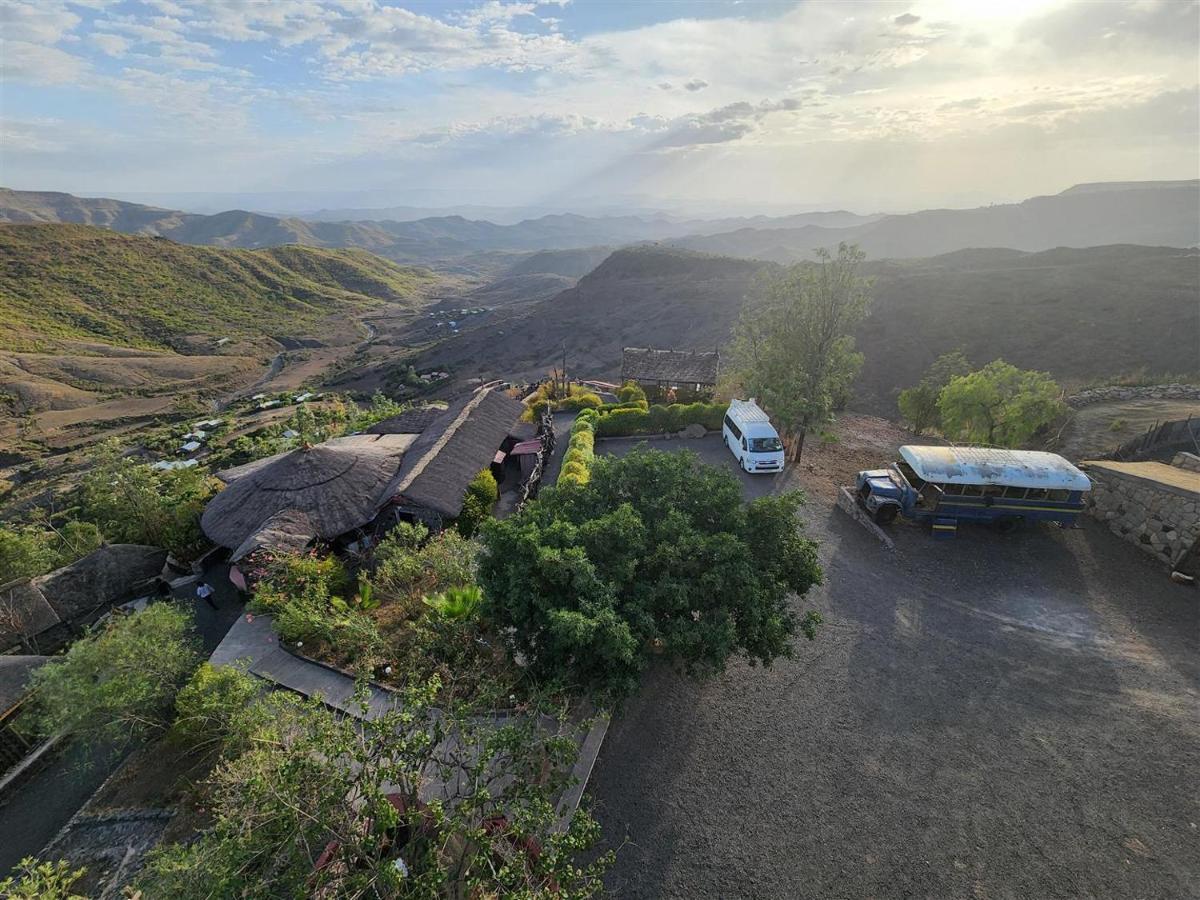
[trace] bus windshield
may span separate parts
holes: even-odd
[[[783,449],[781,441],[778,437],[767,437],[765,438],[753,438],[749,439],[749,450],[752,452],[777,452]]]

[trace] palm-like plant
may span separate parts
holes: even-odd
[[[450,622],[461,623],[473,618],[477,615],[483,599],[482,590],[473,584],[449,588],[436,594],[425,596],[422,600],[443,619]]]

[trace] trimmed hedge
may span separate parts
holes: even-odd
[[[654,405],[645,410],[634,408],[615,409],[600,417],[594,432],[599,436],[604,437],[675,432],[683,429],[692,424],[699,424],[710,430],[720,430],[727,407],[725,404],[696,402],[691,404]]]
[[[571,430],[571,436],[563,462],[563,466],[558,479],[559,483],[569,483],[586,484],[590,478],[590,471],[594,456],[595,423],[599,417],[593,408],[581,412]]]
[[[649,410],[649,404],[647,400],[643,399],[636,399],[628,401],[604,404],[599,408],[600,414],[606,414],[613,411],[628,409],[636,409]]]

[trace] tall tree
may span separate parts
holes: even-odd
[[[823,249],[817,251],[817,262],[796,264],[766,286],[762,300],[748,305],[737,324],[734,339],[734,360],[743,388],[761,401],[789,437],[792,458],[800,457],[807,431],[828,421],[839,398],[844,397],[862,362],[862,355],[855,351],[851,333],[867,314],[870,302],[870,282],[857,273],[865,255],[857,246],[842,243],[835,256]]]
[[[1016,448],[1027,442],[1038,430],[1051,423],[1062,412],[1061,389],[1047,373],[1019,369],[1001,360],[995,360],[980,370],[951,380],[941,393],[938,404],[944,433],[948,438]]]
[[[929,368],[919,384],[900,392],[897,402],[900,413],[910,424],[916,433],[920,434],[929,427],[940,427],[941,423],[938,402],[942,391],[953,378],[968,374],[972,370],[969,361],[960,350],[940,355]]]

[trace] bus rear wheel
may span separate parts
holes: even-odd
[[[875,512],[874,521],[878,524],[884,526],[889,525],[896,520],[898,512],[898,507],[893,504],[887,504],[879,507]]]

